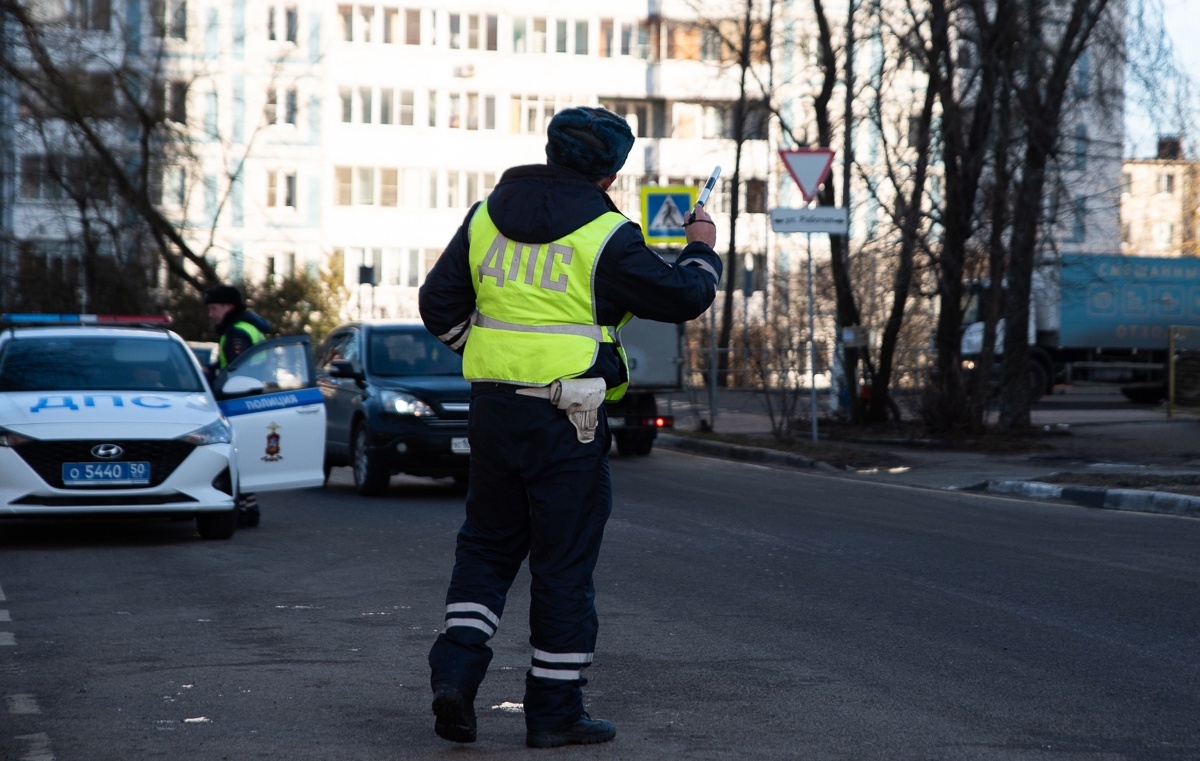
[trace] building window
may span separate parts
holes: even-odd
[[[1121,179],[1121,192],[1124,194],[1129,194],[1132,190],[1132,175],[1128,172],[1123,172]]]
[[[296,125],[297,121],[298,103],[298,95],[295,88],[288,88],[283,91],[283,106],[281,110],[278,102],[279,94],[276,88],[269,88],[267,92],[264,114],[267,125],[282,124]]]
[[[1089,143],[1086,125],[1080,124],[1076,126],[1075,144],[1074,169],[1079,170],[1086,170],[1087,166]]]
[[[419,10],[405,10],[405,43],[408,45],[421,45],[421,15]]]
[[[530,38],[530,45],[529,52],[534,53],[543,53],[547,52],[547,20],[544,18],[534,18],[532,24],[532,32]]]
[[[493,14],[485,15],[485,21],[486,25],[485,32],[486,36],[485,41],[485,49],[489,51],[498,51],[498,16]]]
[[[374,12],[373,7],[367,6],[359,6],[359,23],[357,40],[369,44],[372,40],[372,35]]]
[[[475,14],[471,14],[467,16],[468,35],[467,42],[467,48],[473,50],[477,50],[481,48],[481,17]]]
[[[665,137],[665,102],[660,100],[623,100],[601,99],[601,105],[616,113],[625,117],[636,137]]]
[[[1158,222],[1153,225],[1152,232],[1153,242],[1156,248],[1160,250],[1165,250],[1171,247],[1173,236],[1173,225],[1168,222]]]
[[[574,52],[578,55],[587,55],[589,51],[589,26],[587,21],[577,21],[575,24],[575,41]]]
[[[398,34],[399,13],[397,9],[391,8],[384,8],[382,12],[382,42],[385,44],[395,44],[398,39]]]
[[[1074,94],[1076,98],[1085,98],[1089,95],[1091,73],[1090,58],[1089,51],[1085,49],[1080,54],[1074,68]]]
[[[1086,239],[1087,233],[1086,222],[1087,210],[1085,197],[1077,197],[1074,203],[1072,227],[1072,234],[1070,242],[1079,243],[1083,243]]]
[[[20,194],[22,198],[29,199],[56,200],[63,197],[62,180],[65,158],[58,155],[25,155],[21,160]]]
[[[414,93],[410,90],[403,90],[399,92],[399,119],[398,123],[403,126],[414,126]]]
[[[350,167],[335,167],[335,204],[339,206],[351,206],[353,201],[352,170]]]
[[[152,5],[156,30],[159,37],[168,37],[172,39],[187,40],[187,8],[185,0],[154,0],[156,4]]]
[[[567,53],[568,49],[567,30],[567,20],[558,19],[555,25],[555,52],[560,53]]]
[[[339,95],[341,103],[342,123],[351,123],[353,120],[353,95],[351,89],[344,87],[339,89]]]
[[[750,179],[745,181],[745,211],[748,213],[766,213],[767,209],[767,184],[766,180],[760,179]]]
[[[449,14],[449,47],[452,49],[462,49],[462,43],[461,14],[455,13]]]
[[[267,278],[274,282],[294,277],[295,273],[295,261],[296,257],[295,253],[289,252],[267,254],[266,261]]]
[[[1175,176],[1173,173],[1160,173],[1157,177],[1157,193],[1174,194]]]
[[[525,18],[515,18],[513,21],[513,53],[523,53],[527,52],[527,37],[526,24],[527,22]]]
[[[52,4],[62,15],[56,15],[53,20],[79,30],[104,31],[110,31],[111,27],[112,5],[110,0],[76,0],[67,4],[61,2]],[[43,3],[43,10],[48,10]]]
[[[167,83],[165,87],[165,94],[164,113],[167,119],[179,124],[187,124],[187,82],[173,81]]]
[[[394,168],[382,168],[380,171],[380,205],[386,207],[398,207],[398,170]]]
[[[355,169],[355,203],[358,205],[375,205],[375,172],[374,168],[368,167],[360,167]]]
[[[296,205],[296,173],[284,170],[273,170],[267,172],[267,207],[272,208],[280,207],[294,209]]]
[[[167,166],[162,171],[162,179],[159,192],[155,194],[156,202],[183,208],[186,204],[186,172],[182,166]]]
[[[361,123],[367,124],[372,123],[373,103],[371,87],[361,87],[358,94],[359,98]]]
[[[390,88],[382,88],[380,92],[379,103],[379,123],[389,125],[394,123],[394,117],[393,113],[394,105],[394,91]]]

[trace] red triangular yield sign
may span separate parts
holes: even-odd
[[[813,148],[811,149],[782,149],[778,151],[789,172],[799,187],[806,203],[810,202],[827,176],[833,160],[834,150],[827,148]]]

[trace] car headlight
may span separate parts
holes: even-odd
[[[394,391],[386,391],[381,394],[381,400],[385,410],[396,414],[417,417],[436,417],[435,411],[429,405],[409,393]]]
[[[232,430],[225,417],[221,417],[202,428],[178,438],[183,441],[197,446],[224,443],[230,443],[232,439]]]
[[[14,447],[26,442],[33,441],[34,439],[11,431],[0,426],[0,447]]]

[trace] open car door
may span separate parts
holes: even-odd
[[[314,363],[309,340],[306,336],[290,336],[271,339],[253,346],[215,375],[214,392],[223,412],[234,428],[237,459],[239,493],[247,493],[319,486],[324,482],[325,409],[322,393],[316,388]]]

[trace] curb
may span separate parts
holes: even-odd
[[[656,445],[664,448],[713,456],[744,462],[778,465],[801,468],[809,467],[832,472],[845,472],[840,469],[821,461],[800,455],[764,448],[732,444],[721,442],[660,434],[656,439]]]
[[[1069,486],[1032,481],[986,481],[961,489],[972,491],[985,491],[989,493],[1006,494],[1044,500],[1058,499],[1093,508],[1174,515],[1190,517],[1200,517],[1200,497],[1165,492],[1125,489],[1107,489],[1095,487]]]
[[[1037,481],[989,480],[965,487],[944,487],[951,490],[974,491],[1010,495],[1040,500],[1062,500],[1092,508],[1163,514],[1200,518],[1200,497],[1165,492],[1125,489],[1111,489],[1053,484]],[[664,434],[660,434],[656,439],[656,445],[664,448],[744,462],[779,465],[797,468],[813,468],[828,472],[848,473],[824,462],[807,457],[775,450]]]

